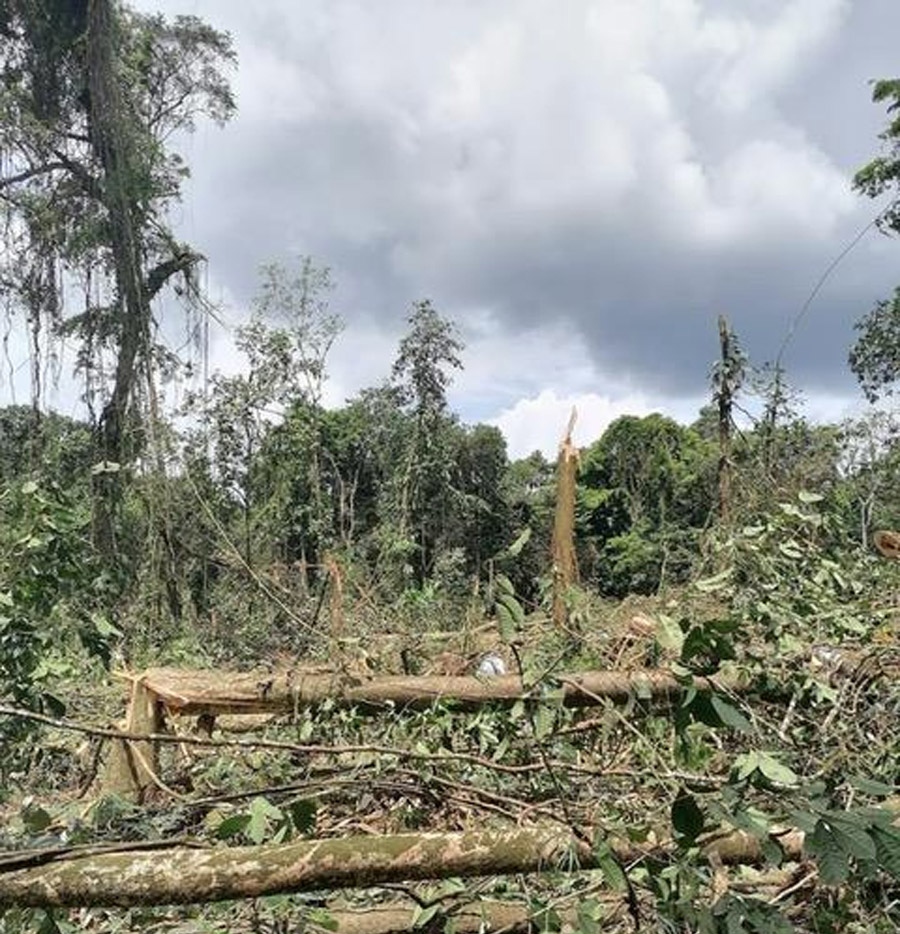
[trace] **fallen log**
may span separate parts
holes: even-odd
[[[0,906],[52,907],[161,905],[195,903],[445,878],[596,869],[601,865],[595,852],[569,830],[552,828],[349,837],[247,847],[123,846],[118,851],[65,848],[58,851],[14,853],[0,857]],[[706,845],[702,855],[729,864],[758,864],[764,860],[759,839],[737,831]],[[664,859],[671,851],[671,844],[641,849],[628,842],[610,842],[610,849],[624,865],[651,855]],[[778,841],[787,859],[800,857],[804,835],[797,830],[778,835]]]
[[[225,715],[289,713],[330,701],[338,706],[355,707],[371,713],[393,709],[428,709],[439,699],[462,711],[492,703],[508,707],[537,693],[517,675],[481,677],[449,676],[390,676],[361,679],[339,671],[284,669],[268,672],[233,672],[156,668],[130,677],[132,688],[127,724],[138,720],[147,734],[163,731],[164,713],[212,718]],[[570,706],[595,706],[605,701],[622,702],[636,696],[659,702],[679,697],[687,685],[666,669],[646,669],[631,672],[599,671],[555,675],[563,705]],[[102,794],[113,792],[139,800],[151,784],[160,785],[158,750],[155,745],[136,747],[127,741],[117,741],[100,785]],[[750,686],[740,675],[719,675],[714,678],[696,677],[690,683],[698,690],[718,689],[741,693]]]
[[[187,715],[289,712],[329,701],[341,706],[381,712],[388,708],[428,709],[439,699],[458,709],[473,709],[488,703],[509,706],[535,693],[518,675],[481,677],[467,676],[388,676],[359,680],[338,672],[333,673],[285,671],[264,674],[155,668],[140,675],[140,683],[173,713]],[[621,702],[635,696],[658,700],[680,696],[687,685],[666,669],[645,669],[630,672],[596,671],[555,675],[564,705],[576,707],[597,705],[607,700]],[[699,690],[747,691],[748,686],[740,676],[719,675],[714,678],[695,677],[690,683]]]

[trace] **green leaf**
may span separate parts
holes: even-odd
[[[508,555],[512,557],[517,557],[521,552],[530,539],[532,534],[532,530],[530,527],[526,527],[518,536],[515,541],[511,544],[507,550]]]
[[[759,757],[756,751],[751,752],[740,755],[735,759],[732,769],[735,781],[746,781],[759,767]]]
[[[900,830],[892,826],[876,826],[871,829],[871,835],[875,844],[878,864],[881,869],[896,879],[900,879]]]
[[[602,840],[596,840],[594,844],[594,851],[597,862],[608,884],[613,890],[623,893],[629,891],[629,884],[624,870],[606,842]]]
[[[519,626],[525,621],[525,614],[522,606],[514,596],[506,594],[501,594],[498,598],[498,605],[503,607],[511,616],[516,625]]]
[[[716,694],[711,695],[711,704],[716,713],[724,724],[733,728],[741,732],[750,733],[753,729],[751,724],[739,710]]]
[[[30,833],[35,834],[44,831],[52,822],[52,817],[47,811],[40,807],[28,804],[21,809],[21,818],[24,826]]]
[[[417,906],[413,918],[413,928],[416,929],[424,927],[441,911],[441,906],[439,902],[425,907]]]
[[[702,831],[705,823],[704,815],[694,797],[682,789],[673,803],[671,814],[671,818],[674,829],[689,842],[693,842]]]
[[[588,899],[579,902],[576,908],[577,918],[578,919],[577,930],[586,934],[598,934],[602,931],[601,922],[604,916],[604,912],[602,907],[596,899]]]
[[[796,786],[799,782],[799,778],[796,773],[769,754],[764,752],[759,752],[759,763],[758,767],[761,773],[771,782],[787,786]]]
[[[265,797],[257,797],[251,802],[249,810],[250,814],[250,820],[246,829],[246,834],[253,843],[260,844],[265,841],[269,834],[270,826],[272,821],[278,821],[283,819],[283,814],[281,810],[275,807]]]
[[[849,781],[850,785],[856,789],[866,794],[876,797],[884,797],[894,793],[894,786],[872,779],[867,778],[860,776],[850,776]]]
[[[810,491],[801,490],[798,494],[798,498],[802,503],[811,504],[821,502],[824,500],[824,496],[820,494],[809,492]]]
[[[310,799],[303,799],[293,802],[289,806],[289,811],[293,825],[298,832],[305,834],[312,832],[315,826],[316,821],[317,807],[315,802]]]
[[[218,824],[215,830],[216,836],[222,839],[228,839],[244,832],[251,819],[249,813],[241,813],[226,818]]]
[[[857,859],[866,860],[874,860],[876,856],[876,845],[866,828],[856,821],[849,815],[843,817],[836,814],[830,814],[827,819],[835,838],[845,852]]]
[[[828,885],[837,885],[845,882],[849,875],[850,866],[848,856],[838,840],[824,821],[818,820],[812,835],[806,838],[806,847],[809,853],[817,859],[821,881]]]
[[[541,703],[534,712],[534,720],[533,718],[536,739],[541,740],[552,734],[556,724],[556,712],[555,708]]]
[[[740,808],[732,813],[729,819],[733,826],[749,833],[760,840],[766,839],[771,831],[772,827],[771,819],[764,813],[755,807]]]
[[[309,908],[306,916],[308,921],[318,927],[331,931],[337,931],[339,926],[338,921],[331,912],[324,908],[319,907]]]
[[[681,627],[677,621],[666,615],[660,615],[657,620],[656,640],[660,647],[664,650],[680,656],[682,652],[685,635]]]

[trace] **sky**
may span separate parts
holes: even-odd
[[[900,243],[870,230],[838,263],[807,310],[799,314],[822,274],[874,218],[880,205],[852,192],[852,174],[877,153],[886,113],[871,101],[870,79],[899,75],[900,4],[895,0],[389,0],[138,0],[142,10],[197,15],[232,34],[240,65],[233,75],[239,114],[224,129],[203,125],[182,147],[193,174],[173,218],[178,233],[207,256],[206,285],[230,327],[246,319],[263,262],[308,255],[331,268],[336,285],[331,304],[347,325],[331,356],[328,399],[333,405],[386,376],[413,302],[425,298],[457,323],[466,344],[465,369],[454,381],[450,402],[466,421],[488,421],[504,429],[512,456],[555,450],[573,404],[579,409],[575,441],[588,445],[617,415],[660,411],[689,422],[709,395],[709,373],[718,349],[716,318],[724,313],[755,364],[781,359],[813,418],[837,419],[859,408],[862,399],[846,364],[855,321],[900,283]],[[228,328],[213,328],[211,364],[232,371],[241,367]]]

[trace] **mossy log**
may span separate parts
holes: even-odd
[[[123,846],[116,850],[90,847],[8,854],[0,859],[0,906],[54,907],[159,905],[197,903],[442,878],[488,876],[546,871],[573,871],[599,868],[594,852],[568,830],[551,828],[349,837],[250,847]],[[763,858],[759,841],[739,831],[709,845],[704,852],[722,863],[757,863]],[[798,857],[802,848],[802,834],[793,830],[777,838],[787,858]],[[651,854],[628,843],[611,843],[611,849],[624,864]],[[652,854],[664,859],[670,847],[658,847]]]

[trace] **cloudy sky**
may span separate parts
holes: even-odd
[[[851,192],[851,174],[876,152],[885,112],[870,101],[869,80],[899,74],[900,3],[893,0],[331,0],[139,0],[142,9],[195,14],[232,33],[241,64],[233,77],[240,113],[227,128],[202,127],[183,149],[194,175],[175,219],[181,234],[209,256],[208,287],[233,325],[245,316],[262,262],[306,254],[331,267],[338,287],[332,302],[348,326],[332,357],[330,398],[336,402],[385,376],[412,301],[426,297],[458,323],[466,340],[465,371],[455,382],[452,402],[465,419],[494,421],[506,431],[512,454],[554,449],[573,402],[579,406],[578,442],[589,443],[616,414],[661,410],[689,421],[703,400],[717,349],[716,316],[725,312],[756,363],[773,359],[819,276],[876,213],[879,206]],[[797,326],[783,359],[815,417],[839,417],[860,399],[845,362],[855,320],[900,283],[900,244],[871,231],[839,264]],[[238,366],[227,331],[215,334],[213,365]]]

